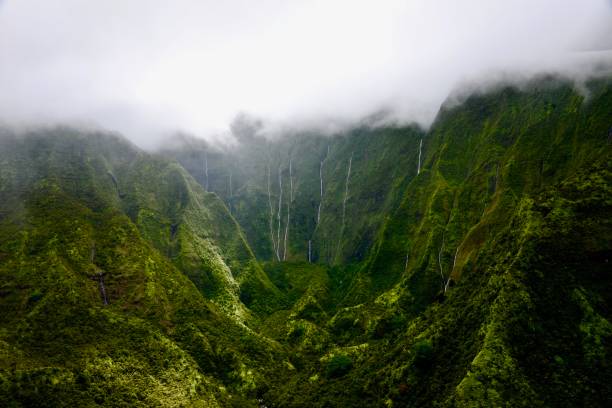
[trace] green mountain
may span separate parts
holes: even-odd
[[[254,386],[256,377],[261,375],[262,359],[283,361],[280,346],[248,329],[255,318],[238,297],[243,286],[265,301],[262,310],[276,305],[283,298],[255,260],[239,228],[217,196],[205,192],[178,164],[144,153],[122,139],[112,135],[82,133],[62,128],[19,135],[5,134],[2,138],[1,158],[0,301],[3,318],[0,331],[1,362],[0,399],[12,406],[62,406],[115,405],[172,406],[181,405],[226,406],[229,399],[238,399]],[[224,387],[226,382],[234,385],[232,391]]]
[[[443,106],[428,132],[414,126],[374,126],[377,117],[334,136],[292,131],[270,140],[259,136],[261,122],[241,116],[231,128],[239,143],[221,148],[184,136],[157,154],[145,153],[116,135],[57,128],[18,132],[0,129],[0,399],[8,406],[170,406],[303,407],[428,406],[608,406],[612,396],[612,338],[611,309],[612,201],[610,164],[612,149],[612,79],[591,80],[581,92],[559,78],[541,78],[520,88],[502,87]]]

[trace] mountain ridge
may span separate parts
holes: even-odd
[[[590,81],[588,101],[568,83],[548,79],[521,89],[506,87],[467,98],[461,105],[445,106],[428,132],[412,127],[355,128],[337,136],[295,135],[274,142],[256,138],[247,125],[242,146],[218,151],[207,145],[166,148],[158,154],[145,153],[115,135],[87,134],[67,128],[44,129],[22,136],[0,135],[0,309],[6,318],[0,325],[0,396],[12,406],[39,404],[178,406],[527,406],[604,406],[611,397],[609,288],[611,282],[607,265],[612,245],[610,219],[610,136],[612,89],[609,78]]]

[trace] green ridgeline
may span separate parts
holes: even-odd
[[[249,329],[256,319],[239,298],[242,292],[252,294],[251,310],[259,312],[275,306],[283,299],[256,262],[237,225],[215,194],[208,194],[176,163],[140,152],[120,138],[99,134],[84,134],[68,129],[56,128],[23,135],[3,134],[0,152],[1,209],[0,234],[0,398],[4,406],[201,406],[256,405],[255,385],[265,383],[262,368],[275,367],[282,372],[282,348]]]
[[[268,399],[286,401],[287,406],[604,406],[612,399],[612,368],[609,363],[612,341],[609,260],[612,253],[612,193],[610,186],[612,88],[607,80],[590,82],[588,99],[563,82],[548,79],[533,84],[524,91],[507,87],[488,94],[472,96],[459,106],[445,106],[424,141],[425,158],[419,175],[410,179],[397,208],[384,215],[384,222],[363,263],[328,268],[328,273],[320,278],[313,274],[303,295],[287,315],[284,334],[278,327],[279,319],[273,314],[270,324],[277,336],[294,345],[296,365],[304,367],[288,386],[275,388]],[[290,264],[277,267],[289,274],[303,273]],[[312,293],[312,281],[327,288]],[[270,277],[284,275],[276,271]]]
[[[275,406],[284,407],[467,406],[608,406],[612,390],[609,258],[612,253],[610,170],[612,113],[612,87],[609,80],[590,81],[581,94],[565,81],[544,77],[519,89],[504,87],[443,106],[432,128],[362,126],[332,137],[313,134],[290,134],[271,141],[256,136],[257,121],[234,124],[241,145],[220,150],[186,137],[160,156],[145,154],[118,137],[57,128],[16,136],[6,130],[0,140],[0,399],[10,405]]]

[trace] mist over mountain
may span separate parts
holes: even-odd
[[[108,1],[98,5],[75,1],[13,0],[0,3],[0,96],[0,120],[14,124],[67,123],[121,132],[140,146],[152,148],[165,136],[181,130],[209,140],[226,138],[231,121],[241,111],[265,121],[271,133],[286,128],[342,129],[381,109],[389,112],[389,119],[402,124],[415,122],[427,128],[450,93],[466,81],[483,84],[504,77],[517,81],[545,71],[582,79],[597,63],[611,64],[612,10],[609,0],[557,1],[548,0],[501,2],[471,0],[458,4],[451,0],[433,1],[312,1],[288,3],[276,0],[253,2],[234,0],[221,2],[181,0],[170,6],[164,1]]]
[[[525,1],[504,2],[398,1],[231,2],[161,1],[103,2],[18,0],[0,3],[0,405],[10,407],[609,407],[612,400],[612,125],[611,2]]]

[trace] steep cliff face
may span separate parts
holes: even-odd
[[[165,154],[178,160],[203,186],[206,182],[206,175],[203,170],[203,159],[207,156],[209,188],[223,199],[244,231],[249,242],[259,260],[309,261],[322,263],[329,264],[355,263],[363,260],[387,214],[398,205],[401,192],[417,172],[420,141],[425,134],[416,127],[390,127],[373,129],[363,126],[339,135],[290,134],[272,142],[256,136],[244,137],[238,146],[221,150],[214,149],[201,142],[189,141],[185,146],[166,150]]]
[[[335,136],[292,134],[270,141],[257,136],[257,122],[234,127],[241,144],[223,150],[189,139],[159,155],[145,154],[119,137],[60,129],[43,130],[17,136],[5,130],[0,142],[0,397],[16,406],[74,401],[73,405],[214,406],[606,406],[612,395],[610,300],[612,240],[610,174],[612,110],[612,84],[604,79],[587,83],[587,97],[562,80],[540,79],[521,89],[507,87],[469,97],[460,104],[443,106],[430,131],[409,127],[359,127]]]
[[[523,91],[507,88],[490,94],[473,96],[459,106],[443,109],[424,141],[424,156],[420,172],[403,188],[399,206],[390,212],[363,263],[341,271],[333,267],[321,281],[329,285],[329,293],[319,292],[316,305],[325,305],[329,298],[334,302],[322,324],[320,314],[290,320],[285,334],[290,339],[300,326],[298,344],[316,353],[308,344],[321,338],[331,343],[303,379],[291,385],[302,389],[297,400],[311,394],[309,403],[331,404],[343,401],[350,406],[399,402],[399,406],[459,405],[551,406],[581,404],[604,406],[611,392],[606,384],[611,374],[609,363],[611,333],[608,313],[609,263],[612,244],[610,179],[612,92],[608,81],[592,82],[588,99],[563,83],[548,80]],[[336,355],[348,357],[352,367],[338,378],[319,378]]]
[[[471,97],[460,106],[442,110],[425,141],[426,152],[421,173],[404,191],[401,204],[388,220],[360,275],[364,282],[357,282],[352,295],[358,300],[362,286],[368,292],[387,289],[401,277],[410,280],[411,293],[429,298],[448,289],[449,285],[460,278],[464,265],[474,260],[480,246],[506,224],[523,197],[537,194],[544,189],[574,175],[577,171],[609,154],[608,130],[610,126],[610,88],[605,82],[591,83],[591,93],[588,100],[568,85],[551,80],[534,84],[527,92],[507,88],[491,94]]]

